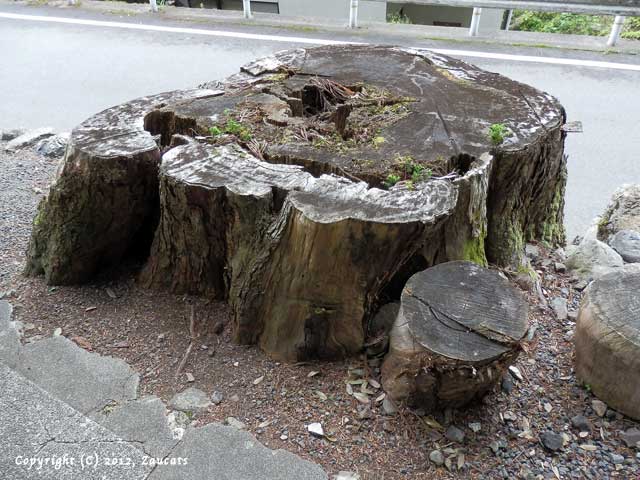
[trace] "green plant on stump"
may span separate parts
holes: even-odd
[[[400,176],[395,174],[389,174],[384,182],[383,182],[386,187],[389,188],[393,187],[394,185],[400,181]]]
[[[497,124],[492,124],[489,128],[489,136],[491,141],[493,145],[499,145],[503,143],[506,135],[508,134],[508,129],[504,124],[500,123],[495,123]]]

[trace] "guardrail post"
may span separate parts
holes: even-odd
[[[616,16],[607,42],[607,46],[611,47],[615,46],[619,38],[623,25],[625,18],[624,16]]]
[[[470,28],[469,31],[469,36],[477,36],[479,28],[479,24],[482,10],[482,8],[474,8],[473,11]]]
[[[350,0],[350,8],[349,27],[352,28],[357,28],[358,26],[358,0]]]
[[[507,18],[505,27],[505,31],[509,31],[512,20],[513,14],[513,10],[509,9],[511,10],[508,10]]]
[[[158,7],[156,1],[157,0],[149,0],[151,8],[151,9],[153,12],[157,12],[158,11]]]
[[[243,4],[244,18],[249,19],[253,18],[252,17],[251,9],[250,0],[243,0]]]

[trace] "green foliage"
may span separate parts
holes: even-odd
[[[386,140],[384,137],[380,136],[377,136],[373,138],[372,142],[375,148],[379,148],[380,146],[386,142]]]
[[[624,27],[621,35],[623,39],[624,38],[629,39],[640,40],[640,17],[630,17],[625,19]]]
[[[216,137],[221,135],[224,133],[236,136],[239,139],[246,142],[252,139],[252,135],[250,129],[245,125],[232,118],[228,118],[223,128],[221,128],[218,126],[213,126],[209,128],[209,132],[211,136]]]
[[[399,11],[395,12],[394,12],[387,14],[387,21],[388,23],[399,24],[410,24],[412,23],[411,19],[404,14]]]
[[[400,181],[400,176],[395,174],[389,174],[384,182],[384,185],[388,188],[390,188]]]
[[[505,125],[501,123],[493,124],[489,127],[489,134],[491,141],[494,145],[499,145],[503,142],[505,137],[508,133],[508,129]]]
[[[515,10],[511,30],[531,31],[549,33],[560,33],[599,36],[606,36],[610,32],[614,17],[610,16],[588,15],[578,14],[539,12]],[[622,37],[630,39],[640,39],[640,17],[630,17],[625,20]]]

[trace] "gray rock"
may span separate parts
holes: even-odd
[[[563,439],[562,435],[556,433],[551,431],[547,431],[540,435],[540,440],[543,446],[548,450],[552,452],[555,452],[559,450],[563,447]]]
[[[513,390],[514,385],[512,376],[508,373],[503,376],[501,384],[501,388],[504,393],[510,394]]]
[[[43,139],[38,142],[35,149],[38,153],[44,156],[57,158],[63,156],[70,136],[69,133],[63,133],[58,135],[54,135]]]
[[[591,422],[583,415],[576,415],[571,418],[571,423],[574,428],[581,432],[587,432],[591,431],[592,427]]]
[[[626,458],[622,455],[613,453],[611,455],[610,453],[610,458],[611,462],[615,465],[620,465],[624,463],[625,459]]]
[[[201,413],[207,410],[211,403],[207,394],[201,390],[193,387],[190,387],[174,396],[169,403],[169,407],[177,411],[196,413]]]
[[[561,297],[556,297],[551,300],[550,305],[557,319],[562,321],[567,319],[568,315],[567,300]]]
[[[563,263],[559,262],[555,262],[554,264],[554,268],[557,273],[565,273],[566,271],[566,265]]]
[[[540,248],[536,245],[532,244],[526,244],[525,247],[525,255],[533,262],[537,261],[540,258],[541,254]]]
[[[634,263],[640,262],[640,232],[629,230],[621,230],[612,237],[609,243],[612,248],[622,257],[625,262]]]
[[[627,430],[621,434],[621,438],[628,448],[638,448],[638,444],[640,444],[640,429],[634,427]]]
[[[452,442],[459,443],[463,443],[465,438],[465,434],[463,430],[451,424],[447,429],[445,433],[445,438]]]
[[[0,132],[0,140],[5,141],[10,141],[18,137],[26,132],[26,129],[22,128],[18,128],[14,129],[4,130]]]
[[[640,232],[640,183],[633,185],[625,185],[615,192],[610,203],[605,211],[599,224],[598,237],[600,240],[607,241],[620,231],[625,230],[630,230]]]
[[[391,416],[395,415],[398,411],[397,407],[393,401],[387,397],[385,397],[382,404],[383,410],[385,414]]]
[[[602,402],[601,400],[595,399],[593,400],[592,401],[592,407],[594,411],[599,417],[603,417],[607,411],[607,407],[606,403]]]
[[[53,129],[48,127],[28,131],[10,141],[5,145],[5,149],[9,151],[14,151],[23,148],[29,147],[35,144],[40,140],[54,135]]]
[[[224,400],[224,396],[221,392],[217,391],[214,391],[211,396],[211,400],[213,404],[218,405]]]
[[[263,446],[250,433],[230,427],[212,423],[200,428],[191,428],[187,430],[182,440],[172,451],[167,460],[167,464],[158,466],[148,478],[148,480],[219,479],[232,480],[260,479],[265,480],[327,480],[327,475],[319,466],[304,460],[291,453],[281,450],[271,450]],[[171,464],[172,458],[176,461],[181,458],[188,458],[188,464],[175,466]]]
[[[572,321],[572,322],[576,322],[578,317],[578,313],[580,313],[576,310],[573,310],[568,312],[568,319]]]
[[[442,452],[438,450],[435,450],[430,452],[429,457],[430,461],[434,463],[434,464],[438,466],[442,466],[444,464],[445,460],[444,456]]]
[[[598,240],[588,239],[581,243],[578,247],[568,258],[566,264],[567,268],[586,280],[596,278],[614,268],[621,268],[624,264],[622,257],[608,245]]]

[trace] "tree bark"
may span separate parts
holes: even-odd
[[[339,357],[361,350],[371,317],[382,303],[397,299],[406,279],[421,269],[450,260],[468,260],[478,263],[518,264],[524,240],[561,241],[565,162],[562,154],[564,110],[554,98],[533,88],[448,57],[398,48],[349,45],[291,50],[250,63],[223,83],[216,82],[194,90],[145,98],[100,113],[74,130],[60,177],[39,209],[29,250],[27,273],[45,273],[48,283],[79,283],[121,261],[134,246],[140,247],[147,262],[140,279],[150,287],[227,299],[232,307],[236,342],[257,343],[274,357],[288,360]],[[496,140],[489,135],[494,126],[503,132]],[[157,224],[150,255],[149,239]]]
[[[527,329],[528,306],[520,292],[498,273],[470,262],[458,261],[440,264],[413,276],[403,290],[400,310],[390,336],[390,348],[382,367],[382,376],[385,392],[394,400],[423,408],[428,411],[451,407],[460,407],[484,395],[500,378],[505,369],[515,361],[520,349],[520,342]]]
[[[640,420],[640,330],[640,270],[626,267],[600,277],[592,283],[582,301],[575,332],[575,368],[577,377],[585,384],[589,385],[595,395],[616,410],[636,420]]]
[[[421,247],[425,237],[456,205],[456,193],[450,182],[434,181],[423,184],[412,191],[368,189],[366,184],[350,182],[335,176],[324,175],[317,178],[295,165],[275,165],[259,160],[235,146],[208,146],[192,143],[173,149],[164,156],[161,172],[161,220],[148,263],[142,274],[143,283],[151,287],[167,287],[180,293],[208,293],[218,298],[228,298],[234,311],[235,339],[241,343],[258,343],[275,358],[291,361],[313,358],[337,358],[358,352],[364,343],[365,323],[381,290],[404,262]]]
[[[190,90],[161,94],[136,100],[104,111],[89,119],[73,130],[64,159],[46,198],[41,201],[33,225],[32,234],[27,254],[26,275],[44,274],[48,284],[74,284],[86,282],[99,272],[119,264],[127,254],[147,253],[157,224],[158,204],[158,188],[157,175],[161,152],[153,136],[141,127],[144,116],[166,102],[216,93],[209,90]]]

